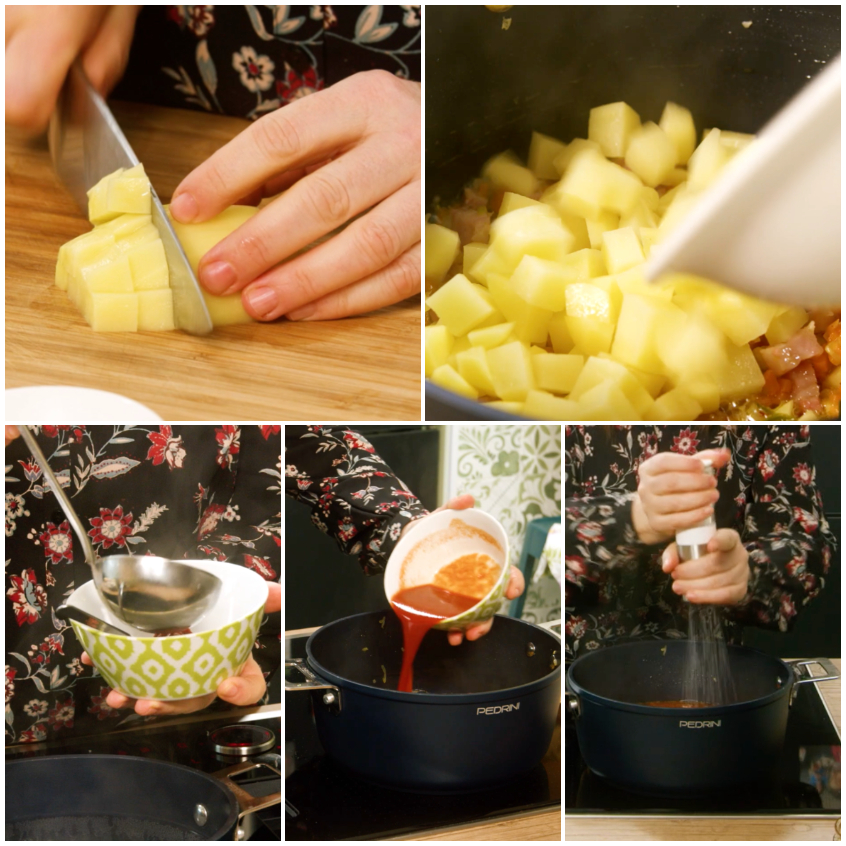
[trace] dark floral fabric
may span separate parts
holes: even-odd
[[[138,18],[127,71],[113,95],[117,98],[238,116],[253,119],[362,70],[382,69],[408,80],[420,81],[421,6],[316,6],[145,6]]]
[[[66,489],[98,554],[152,554],[172,558],[198,558],[230,561],[252,569],[269,581],[281,581],[281,426],[44,426],[34,427],[39,444],[59,482]],[[80,663],[81,648],[69,624],[58,619],[52,611],[91,576],[79,544],[37,464],[20,438],[6,447],[6,744],[35,742],[73,734],[82,735],[142,718],[127,710],[114,711],[104,702],[109,689],[95,669]],[[266,615],[253,652],[266,677],[281,664],[281,614]]]
[[[419,501],[395,475],[363,435],[348,429],[321,425],[299,426],[286,425],[285,490],[287,495],[308,505],[312,513],[312,520],[318,529],[333,536],[344,553],[357,555],[365,572],[370,574],[382,573],[404,526],[428,513]]]
[[[671,587],[673,579],[660,568],[660,555],[666,545],[646,546],[639,541],[632,524],[631,509],[640,464],[661,450],[690,455],[705,449],[727,447],[732,452],[729,463],[717,472],[719,499],[714,509],[717,527],[737,530],[748,553],[751,576],[747,597],[740,604],[721,608],[727,641],[739,643],[743,624],[788,631],[801,608],[824,588],[835,542],[824,514],[811,455],[808,426],[783,426],[565,426],[565,515],[566,655],[570,659],[585,651],[632,639],[655,638],[683,638],[687,636],[687,606]]]

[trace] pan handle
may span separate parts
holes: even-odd
[[[226,786],[235,797],[239,805],[239,813],[233,840],[237,841],[243,840],[245,836],[241,824],[244,817],[259,810],[269,807],[281,802],[281,790],[263,797],[254,797],[233,781],[230,777],[261,767],[265,767],[281,778],[281,774],[279,770],[263,762],[242,762],[211,774],[212,776]]]
[[[816,658],[814,659],[788,659],[784,661],[793,671],[795,679],[794,684],[790,697],[790,704],[792,704],[797,692],[797,688],[799,684],[839,680],[840,674],[837,668],[829,658]],[[813,676],[807,667],[816,665],[822,668],[827,675]]]
[[[338,714],[341,710],[341,695],[340,690],[337,686],[330,684],[316,674],[302,658],[291,659],[285,658],[285,669],[295,669],[308,681],[304,682],[292,682],[285,678],[285,686],[286,692],[304,690],[325,690],[321,700],[328,706],[331,712]]]

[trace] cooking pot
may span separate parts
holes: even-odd
[[[176,764],[132,756],[102,755],[63,755],[8,761],[5,766],[5,840],[172,840],[243,840],[239,825],[242,816],[280,802],[280,792],[255,799],[230,780],[231,776],[262,766],[279,775],[277,770],[264,763],[239,763],[211,775]]]
[[[568,709],[574,718],[582,757],[593,772],[617,785],[638,792],[664,796],[715,793],[768,782],[774,777],[782,750],[789,708],[799,684],[839,679],[839,672],[827,658],[785,661],[746,647],[727,646],[728,660],[738,699],[729,705],[692,708],[652,707],[643,702],[681,700],[688,641],[652,641],[626,643],[589,653],[575,660],[567,671]],[[820,664],[828,675],[811,677],[809,665]]]
[[[311,690],[317,731],[325,752],[347,769],[372,782],[403,790],[441,792],[485,789],[525,773],[538,764],[549,746],[560,705],[560,638],[543,627],[496,614],[491,631],[479,640],[450,646],[445,632],[432,630],[425,636],[414,662],[414,693],[397,692],[402,659],[403,636],[400,622],[392,610],[358,614],[328,624],[312,634],[306,644],[307,659],[286,660],[286,666],[304,674],[306,682],[286,681],[286,691]]]
[[[436,197],[450,203],[490,156],[509,148],[525,158],[533,129],[566,140],[585,135],[590,108],[624,99],[640,114],[656,121],[668,99],[690,108],[699,129],[715,126],[754,134],[840,50],[840,7],[644,6],[514,6],[504,14],[488,12],[482,5],[426,6],[426,203],[431,208]],[[518,420],[426,382],[426,418],[430,420]],[[511,18],[507,30],[503,18]]]

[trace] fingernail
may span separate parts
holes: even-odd
[[[236,695],[238,691],[238,685],[231,681],[223,682],[219,690],[219,694],[223,696],[228,696],[230,697]]]
[[[153,715],[158,714],[162,710],[161,706],[157,703],[152,703],[147,710],[147,715]]]
[[[199,271],[200,281],[204,287],[210,292],[217,295],[222,295],[229,292],[237,282],[236,274],[232,265],[227,262],[218,261],[200,267]]]
[[[189,223],[195,219],[199,211],[197,202],[193,195],[187,192],[180,194],[172,199],[170,210],[173,217],[178,221],[184,223]]]
[[[276,308],[278,301],[277,293],[274,289],[265,287],[256,287],[248,290],[245,294],[250,310],[260,317],[268,316]]]
[[[308,304],[289,313],[285,316],[292,321],[305,320],[312,316],[316,312],[316,307],[312,304]]]

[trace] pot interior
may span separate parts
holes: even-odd
[[[688,656],[688,640],[660,641],[656,640],[624,644],[596,651],[576,660],[568,672],[568,679],[576,693],[584,692],[619,702],[638,704],[653,701],[674,701],[682,699],[685,664]],[[728,659],[739,702],[758,700],[786,688],[792,681],[790,668],[779,660],[745,647],[727,646]]]
[[[561,647],[557,638],[545,630],[512,618],[496,615],[491,631],[479,640],[454,647],[449,644],[446,632],[432,629],[426,634],[414,662],[414,691],[435,694],[469,694],[503,690],[530,683],[543,678],[556,670],[560,663]],[[317,672],[377,688],[396,691],[402,662],[403,637],[400,622],[392,609],[351,616],[324,626],[309,639],[307,650],[310,663]]]

